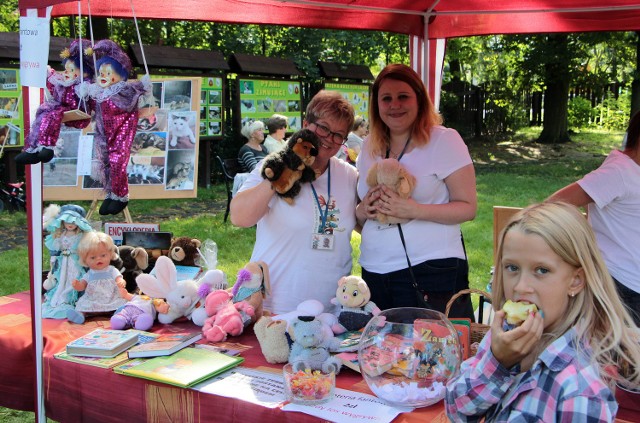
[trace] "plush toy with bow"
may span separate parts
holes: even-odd
[[[301,182],[312,182],[315,178],[315,173],[311,167],[318,153],[319,141],[314,132],[307,129],[302,129],[292,135],[284,148],[280,151],[269,154],[264,160],[262,167],[261,173],[263,177],[271,182],[273,188],[279,196],[283,198],[288,204],[293,204],[295,198],[299,193],[301,189]]]
[[[370,300],[371,294],[368,286],[362,278],[357,276],[352,275],[342,277],[338,282],[338,287],[336,291],[336,296],[330,302],[341,307],[338,316],[338,321],[340,325],[340,330],[336,333],[342,333],[346,331],[355,331],[364,328],[371,318],[380,313],[380,309]]]
[[[373,164],[373,166],[369,169],[366,180],[367,185],[371,188],[381,185],[389,187],[403,199],[410,198],[416,184],[416,180],[397,159],[387,158]],[[380,223],[387,224],[407,223],[408,219],[399,218],[378,212],[376,218]]]
[[[233,299],[234,302],[244,301],[248,303],[253,307],[255,314],[251,320],[255,323],[263,314],[263,301],[270,292],[269,269],[267,264],[262,261],[248,263],[245,267],[238,272],[237,280],[232,289]]]
[[[217,290],[208,294],[205,300],[205,308],[209,317],[204,323],[202,328],[203,336],[210,342],[221,342],[226,340],[227,336],[239,336],[243,331],[245,326],[242,312],[248,316],[253,316],[254,312],[253,307],[244,301],[234,303],[232,294],[225,290]]]

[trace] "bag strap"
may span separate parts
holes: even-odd
[[[425,308],[431,308],[427,301],[428,299],[427,295],[423,293],[419,290],[418,284],[412,269],[412,265],[409,258],[403,233],[402,229],[400,224],[397,224],[398,230],[405,254],[411,279],[412,285],[415,291],[417,301],[419,306]]]

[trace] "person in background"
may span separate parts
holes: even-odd
[[[362,276],[371,289],[371,300],[381,309],[419,306],[418,297],[426,297],[430,308],[443,312],[449,299],[459,291],[468,288],[468,266],[459,224],[473,219],[476,215],[477,199],[474,167],[466,145],[457,131],[441,126],[441,118],[435,109],[418,74],[409,67],[401,64],[392,64],[384,68],[374,82],[370,107],[370,133],[355,164],[359,172],[358,195],[362,200],[357,208],[358,224],[362,226],[361,255]],[[372,165],[388,157],[397,160],[416,178],[416,185],[411,197],[405,200],[389,188],[381,185],[371,188],[367,186],[366,177]],[[469,295],[462,295],[454,302],[449,316],[474,318]],[[410,221],[402,226],[406,249],[406,254],[397,225],[383,225],[375,220],[377,211]],[[414,288],[412,273],[418,289]],[[408,266],[407,255],[412,266]]]
[[[267,121],[266,125],[269,133],[265,138],[264,145],[269,153],[280,151],[286,144],[284,139],[285,137],[287,126],[287,117],[277,114],[273,114]]]
[[[269,153],[263,144],[264,136],[264,125],[262,121],[249,121],[242,127],[241,134],[248,140],[240,149],[238,155],[238,159],[244,173],[251,172],[262,159]]]
[[[502,231],[496,257],[492,300],[496,311],[490,330],[481,342],[477,354],[462,363],[459,375],[447,382],[445,402],[447,413],[452,422],[510,422],[514,421],[601,422],[614,422],[618,407],[612,390],[615,384],[639,387],[640,333],[621,301],[600,253],[592,230],[577,208],[569,204],[548,202],[525,208],[514,216]],[[507,325],[503,307],[506,300],[535,304],[538,311],[531,311],[519,326]]]
[[[367,121],[361,116],[356,116],[354,122],[352,129],[348,136],[346,143],[347,150],[352,150],[356,158],[359,155],[362,148],[364,138],[368,134],[369,130],[369,126]],[[350,157],[353,155],[349,153],[349,160],[355,163],[355,159]]]
[[[561,189],[550,196],[548,200],[564,201],[579,207],[586,206],[588,219],[595,233],[598,245],[623,301],[632,313],[636,325],[640,325],[640,227],[638,219],[640,215],[640,112],[636,112],[630,121],[626,136],[626,143],[622,151],[613,150],[600,167],[586,175],[581,179]]]
[[[336,91],[319,91],[308,104],[303,126],[312,131],[319,137],[320,144],[318,153],[312,166],[316,174],[315,182],[302,184],[302,189],[291,206],[281,197],[276,195],[269,181],[262,178],[259,169],[254,169],[232,200],[230,213],[232,224],[242,227],[250,227],[257,224],[256,238],[251,261],[261,260],[269,264],[271,284],[271,295],[264,300],[264,308],[275,315],[293,311],[302,301],[313,299],[323,302],[326,312],[334,307],[330,301],[335,295],[337,281],[352,271],[351,235],[356,223],[355,219],[357,171],[354,167],[334,157],[337,151],[343,144],[353,123],[353,106]]]

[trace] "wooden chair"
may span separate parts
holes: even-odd
[[[230,203],[232,198],[232,194],[234,179],[235,175],[240,171],[240,165],[237,158],[233,158],[223,159],[219,156],[215,156],[220,166],[223,176],[227,193],[227,202],[226,209],[224,217],[224,222],[226,222],[230,211]]]

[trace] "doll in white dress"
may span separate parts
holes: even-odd
[[[62,206],[51,204],[44,212],[45,228],[49,233],[45,239],[45,245],[50,252],[50,263],[51,269],[43,285],[46,291],[42,307],[42,318],[65,319],[68,311],[74,309],[79,293],[72,286],[72,281],[82,275],[85,271],[79,262],[79,258],[77,254],[77,246],[83,236],[93,229],[85,218],[85,210],[80,206],[71,204]]]
[[[116,248],[111,237],[104,233],[95,231],[85,234],[78,246],[78,254],[81,264],[90,268],[81,278],[73,280],[72,285],[75,290],[84,292],[77,302],[75,308],[67,311],[67,319],[72,323],[83,324],[87,315],[104,314],[110,314],[127,302],[119,294],[119,287],[125,288],[126,283],[119,271],[109,263],[117,257]]]

